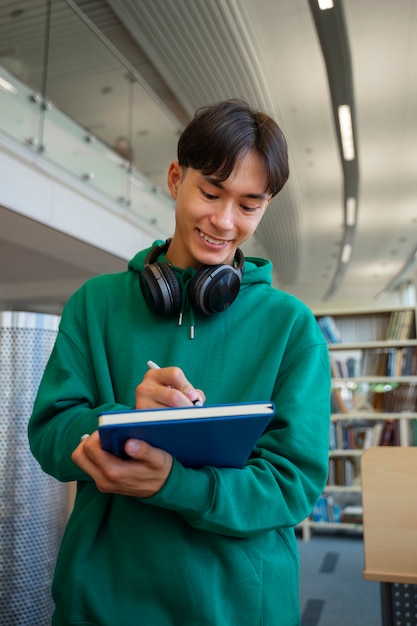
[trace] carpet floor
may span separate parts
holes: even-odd
[[[299,540],[300,562],[300,603],[302,618],[302,626],[381,626],[380,583],[363,580],[364,556],[362,536],[350,534],[342,535],[315,533],[309,541]]]

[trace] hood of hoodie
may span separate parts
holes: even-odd
[[[269,260],[253,257],[245,257],[243,273],[242,279],[239,291],[241,292],[255,283],[263,283],[269,286],[272,286],[272,264]],[[190,339],[194,339],[196,313],[190,301],[188,287],[191,281],[197,272],[194,268],[188,267],[184,269],[173,266],[169,264],[176,276],[181,287],[181,309],[178,316],[178,325],[182,325],[183,315],[188,311],[190,320]],[[129,271],[134,271],[139,275],[144,269],[146,257],[150,251],[156,246],[160,246],[165,242],[157,240],[150,248],[141,251],[132,258],[128,265]],[[160,263],[169,263],[163,253],[156,259]]]

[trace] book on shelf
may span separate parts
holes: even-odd
[[[341,343],[342,339],[339,329],[334,319],[331,315],[327,315],[318,318],[318,323],[321,330],[325,338],[328,343]]]
[[[330,456],[333,451],[345,452],[354,451],[363,451],[371,447],[380,446],[415,445],[414,441],[413,420],[406,417],[403,419],[399,418],[393,419],[381,419],[380,421],[370,420],[362,422],[358,419],[344,422],[340,420],[331,423],[330,438]]]
[[[415,336],[415,314],[413,309],[405,309],[404,310],[394,311],[391,313],[386,334],[386,340],[406,340],[414,336]]]
[[[367,435],[365,437],[364,442],[363,449],[368,449],[368,448],[381,445],[382,438],[383,436],[384,422],[382,421],[375,424],[371,427],[368,427]]]
[[[342,487],[349,487],[356,486],[358,483],[360,475],[360,460],[356,457],[331,457],[329,460],[329,469],[327,485],[331,487],[339,486]]]
[[[378,311],[343,313],[333,315],[327,314],[317,315],[316,319],[328,344],[341,343],[351,343],[381,341],[405,341],[416,337],[416,313],[413,307],[390,311]]]
[[[331,390],[331,413],[340,413],[347,414],[349,413],[349,409],[343,398],[342,393],[339,389],[335,388]]]
[[[363,507],[360,505],[346,505],[342,510],[340,516],[340,521],[343,523],[362,524],[363,516]]]
[[[411,375],[416,375],[417,371],[417,345],[412,347],[408,347],[403,349],[402,354],[402,366],[401,371],[402,375],[410,376]]]
[[[413,412],[417,412],[417,384],[406,383],[402,384],[393,382],[389,385],[380,386],[376,385],[371,387],[369,394],[369,401],[375,411],[386,413]]]
[[[322,494],[318,499],[314,507],[311,515],[311,519],[315,522],[332,522],[336,523],[340,522],[340,517],[341,507],[336,501],[334,497],[330,494]]]
[[[403,349],[391,350],[388,352],[387,359],[386,372],[388,376],[397,377],[401,376],[403,374],[404,366],[404,360],[405,354],[408,350],[405,348],[401,348]]]
[[[196,468],[208,465],[219,467],[242,468],[275,412],[275,405],[270,401],[193,407],[170,408],[113,412],[103,412],[98,418],[100,441],[103,449],[117,456],[127,458],[124,448],[126,441],[131,438],[143,440],[155,447],[161,448],[170,453],[185,466]]]
[[[413,446],[417,446],[417,419],[413,419],[411,422],[411,445]]]
[[[411,420],[405,418],[403,419],[400,418],[398,421],[398,435],[399,445],[404,446],[409,446],[413,445],[413,437],[412,424]]]
[[[383,430],[381,436],[381,440],[379,445],[384,446],[394,446],[399,445],[399,426],[397,420],[390,420],[385,420]]]
[[[389,319],[388,326],[386,332],[385,338],[386,340],[390,340],[395,338],[395,334],[398,324],[398,311],[393,311]]]
[[[352,378],[360,375],[362,368],[362,352],[359,350],[352,350],[350,351],[345,351],[331,354],[331,366],[332,376],[335,378]]]
[[[397,350],[386,349],[382,348],[382,349],[364,351],[363,361],[361,375],[366,376],[366,375],[383,376],[388,375],[389,363],[390,354],[396,355]]]
[[[344,351],[331,354],[331,369],[333,378],[354,378],[360,376],[386,376],[397,377],[414,375],[417,371],[417,346],[407,346],[396,348],[388,347],[369,348],[360,350]]]
[[[384,420],[376,422],[368,420],[357,420],[344,421],[339,420],[331,423],[330,432],[330,451],[335,450],[364,450],[370,447],[381,445],[384,427]]]
[[[341,501],[339,501],[331,494],[322,494],[318,499],[312,511],[311,518],[313,522],[362,524],[363,514],[363,508],[361,504],[345,504]]]
[[[417,346],[408,346],[389,350],[387,360],[386,375],[395,377],[415,375],[417,368]]]

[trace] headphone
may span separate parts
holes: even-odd
[[[228,265],[208,265],[199,270],[191,280],[188,287],[188,295],[190,303],[193,309],[209,316],[225,311],[236,298],[239,292],[243,274],[244,256],[241,250],[237,248],[235,259],[236,267]],[[150,250],[146,257],[143,270],[139,275],[140,284],[145,300],[152,311],[166,315],[180,313],[182,305],[182,290],[181,285],[172,267],[167,263],[157,261],[158,257],[169,249],[171,239],[167,239],[165,243]]]

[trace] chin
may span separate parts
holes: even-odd
[[[220,255],[213,255],[202,264],[207,265],[231,265],[233,261],[233,258],[230,262],[230,255],[224,256],[225,255],[218,256]]]
[[[221,265],[232,264],[235,252],[237,246],[234,244],[229,244],[226,246],[219,246],[219,250],[212,246],[208,246],[203,242],[195,251],[194,257],[197,263],[204,265]]]

